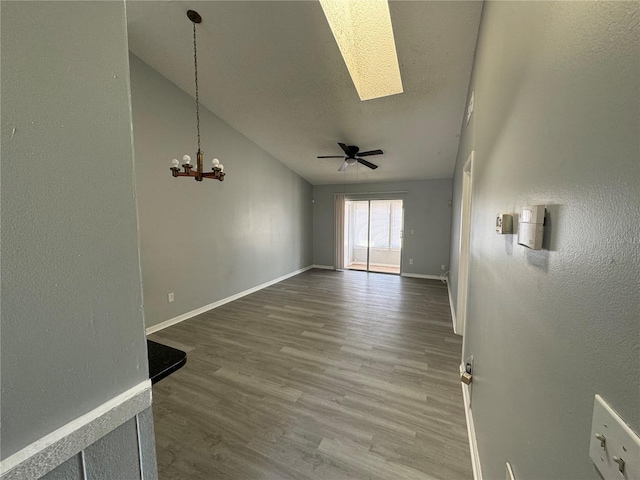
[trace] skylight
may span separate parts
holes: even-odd
[[[388,0],[319,0],[361,100],[367,100],[402,93],[403,89],[400,73],[388,4]]]

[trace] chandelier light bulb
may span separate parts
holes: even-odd
[[[191,160],[191,157],[188,155],[184,155],[183,158],[183,160],[186,164],[190,164]]]
[[[179,162],[177,159],[173,159],[172,162],[172,164],[174,167],[178,167],[180,163]]]
[[[219,165],[219,160],[217,158],[213,158],[212,161],[213,166],[216,167]]]
[[[219,164],[216,166],[220,169],[221,173],[224,169],[224,168],[223,164]]]

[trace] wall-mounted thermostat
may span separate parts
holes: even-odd
[[[512,215],[503,213],[497,215],[496,220],[496,233],[501,234],[513,234],[512,224],[513,225],[512,219]]]
[[[544,230],[544,221],[546,209],[544,205],[535,205],[531,206],[524,206],[521,211],[518,228],[518,244],[519,244],[534,250],[538,250],[542,249],[543,236]]]

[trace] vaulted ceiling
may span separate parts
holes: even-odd
[[[482,7],[480,1],[391,1],[390,10],[404,90],[402,94],[361,102],[318,1],[237,1],[179,2],[127,1],[130,50],[186,92],[194,95],[192,25],[186,17],[187,9],[195,9],[203,16],[203,23],[198,26],[198,61],[201,103],[247,137],[313,184],[371,182],[449,177],[453,174]],[[367,158],[380,166],[375,170],[355,164],[343,173],[338,172],[341,159],[317,159],[316,155],[341,155],[337,142],[357,145],[363,150],[382,149],[385,155]]]

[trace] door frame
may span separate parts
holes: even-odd
[[[459,260],[458,283],[456,312],[455,333],[464,337],[467,323],[467,314],[469,278],[470,253],[471,235],[472,203],[474,150],[472,150],[463,168],[463,176],[461,206],[461,218],[459,252]]]

